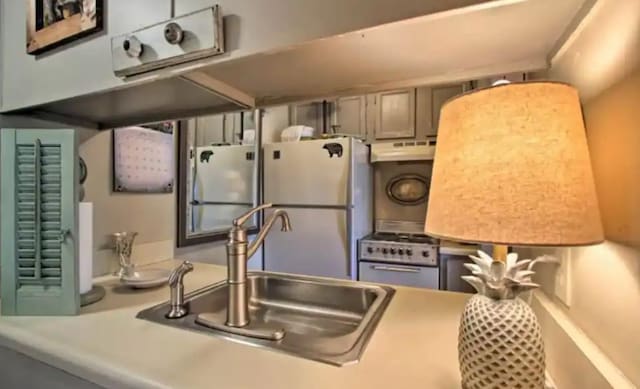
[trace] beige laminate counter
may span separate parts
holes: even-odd
[[[99,283],[107,288],[107,296],[101,301],[83,309],[81,315],[74,317],[0,317],[0,344],[99,385],[111,388],[274,388],[333,388],[431,388],[460,389],[456,349],[458,320],[468,296],[461,294],[399,287],[369,343],[359,364],[340,368],[291,356],[265,349],[255,348],[214,337],[164,326],[134,318],[140,310],[168,299],[168,288],[134,292],[121,287],[114,278],[102,278]],[[185,287],[188,292],[224,279],[227,268],[195,263],[195,270],[185,277]],[[175,262],[167,261],[160,266],[173,266]]]

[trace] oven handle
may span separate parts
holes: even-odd
[[[411,268],[397,267],[391,266],[371,265],[370,268],[374,270],[387,271],[399,272],[410,273],[420,273],[420,269]]]

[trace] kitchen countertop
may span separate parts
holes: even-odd
[[[468,295],[457,293],[399,287],[358,363],[340,368],[268,350],[248,346],[211,336],[164,326],[134,318],[140,310],[168,300],[168,287],[143,291],[135,291],[122,287],[114,277],[103,277],[95,281],[107,290],[106,298],[81,310],[81,315],[73,317],[0,317],[0,344],[104,387],[131,388],[357,388],[429,388],[460,389],[457,356],[457,332],[459,319]],[[194,271],[185,277],[185,290],[189,292],[226,278],[226,267],[196,263]],[[154,267],[174,267],[178,261],[166,261]]]

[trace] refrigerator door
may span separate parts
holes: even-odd
[[[194,199],[200,202],[213,203],[228,203],[253,205],[255,193],[254,186],[255,162],[255,145],[230,145],[228,146],[209,146],[196,148],[196,171]]]
[[[338,207],[350,206],[350,168],[352,164],[351,149],[352,138],[341,138],[337,139],[303,141],[297,142],[268,144],[264,146],[264,202],[282,205],[304,205]]]
[[[228,230],[232,224],[233,220],[239,216],[249,211],[252,207],[251,205],[219,204],[212,205],[208,204],[201,205],[193,206],[193,222],[192,231],[195,233],[207,232],[223,230]]]
[[[350,252],[351,244],[347,225],[348,211],[336,209],[284,208],[289,215],[293,231],[283,233],[276,225],[268,235],[264,244],[264,259],[266,271],[280,272],[346,279],[352,279],[354,275]],[[270,210],[265,212],[265,219],[274,211]]]

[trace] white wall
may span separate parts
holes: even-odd
[[[600,0],[577,31],[554,59],[548,77],[552,79],[571,83],[579,89],[582,99],[589,146],[607,241],[597,246],[568,249],[571,262],[570,270],[572,302],[568,308],[554,296],[554,271],[549,268],[541,270],[538,278],[544,289],[559,310],[603,352],[631,382],[640,387],[640,184],[638,180],[640,168],[640,129],[638,125],[638,112],[640,97],[640,0]],[[547,346],[557,364],[548,368],[570,387],[577,387],[574,377],[584,373],[574,370],[573,359],[555,342],[548,339]]]
[[[93,233],[94,251],[94,275],[101,275],[117,270],[117,260],[114,254],[112,233],[122,231],[133,231],[138,232],[132,256],[135,263],[142,264],[171,258],[173,254],[175,217],[174,213],[175,195],[171,193],[118,193],[112,191],[113,162],[112,157],[112,131],[81,131],[85,140],[80,144],[79,153],[87,165],[88,175],[84,185],[85,191],[84,201],[93,203],[94,229]]]
[[[1,0],[0,5],[0,33],[3,65],[2,84],[3,108],[14,108],[31,104],[46,102],[116,86],[122,83],[113,73],[111,65],[110,37],[128,32],[170,18],[170,0],[146,0],[104,1],[108,14],[105,22],[104,31],[53,51],[37,56],[27,55],[26,50],[26,27],[27,1]]]

